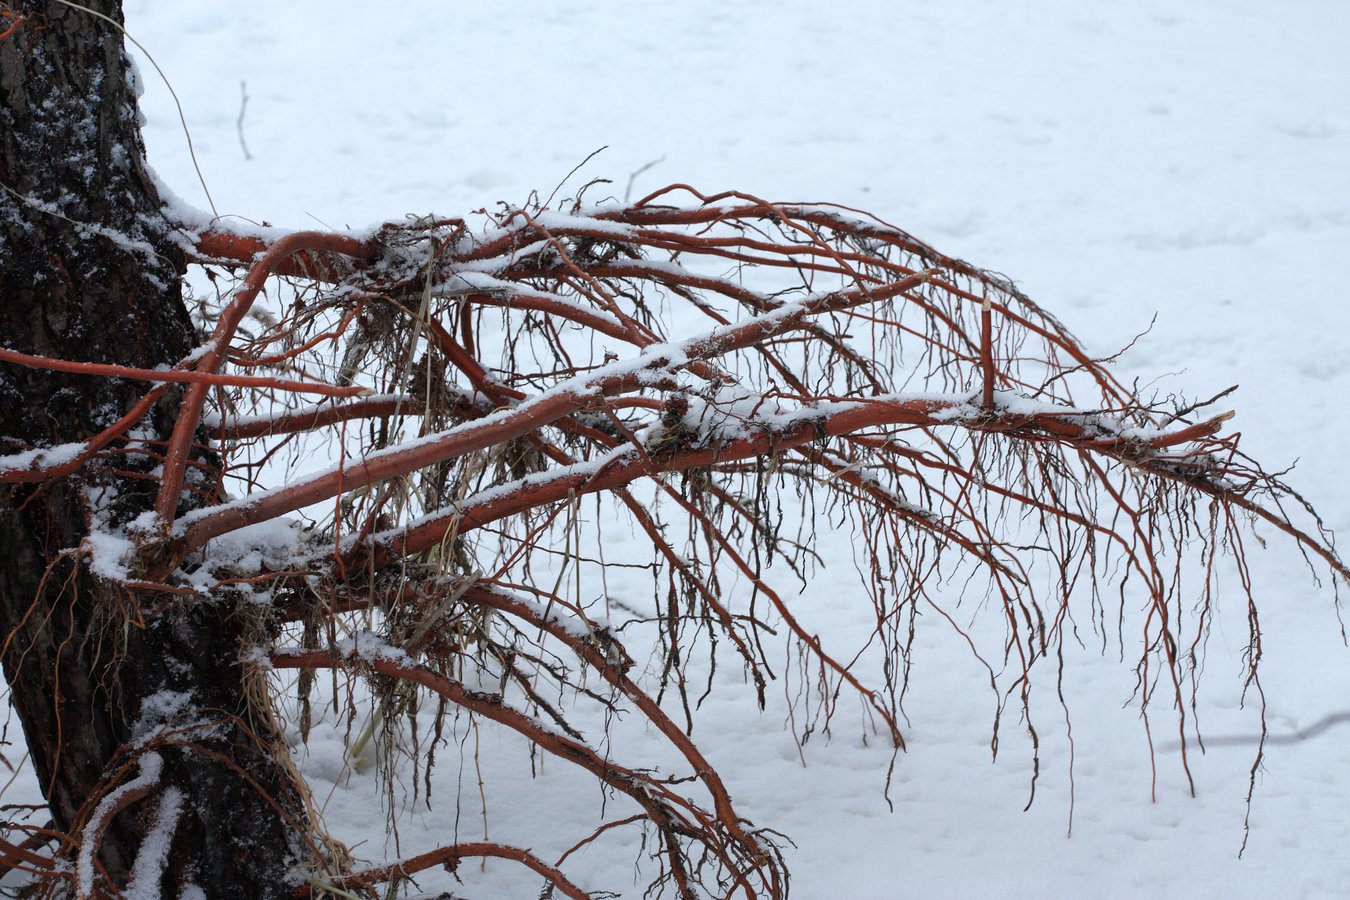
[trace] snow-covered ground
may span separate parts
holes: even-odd
[[[1350,241],[1350,5],[1339,0],[1090,2],[707,0],[670,2],[354,3],[128,1],[126,26],[167,72],[185,112],[202,172],[218,211],[290,228],[363,226],[412,214],[454,214],[549,191],[585,160],[570,184],[606,176],[616,197],[673,183],[866,208],[955,255],[1009,274],[1099,353],[1110,353],[1158,320],[1119,364],[1126,378],[1205,398],[1232,384],[1246,449],[1273,469],[1300,460],[1290,478],[1340,533],[1350,533],[1350,487],[1343,475],[1347,428],[1341,401],[1350,390],[1350,291],[1336,274]],[[742,813],[786,834],[796,897],[1350,896],[1350,724],[1327,718],[1350,714],[1350,664],[1328,587],[1317,588],[1291,544],[1269,535],[1269,548],[1250,547],[1265,636],[1262,669],[1272,735],[1304,737],[1271,743],[1257,779],[1247,851],[1239,861],[1257,718],[1239,706],[1246,608],[1227,607],[1212,635],[1199,719],[1210,749],[1190,756],[1198,794],[1190,797],[1175,748],[1155,722],[1156,789],[1129,661],[1085,650],[1069,661],[1074,763],[1057,704],[1041,712],[1041,776],[1029,810],[1031,750],[1014,722],[991,763],[988,680],[948,630],[922,631],[907,708],[909,751],[896,764],[890,812],[883,796],[889,753],[842,712],[828,744],[816,736],[799,756],[779,692],[763,715],[737,677],[726,676],[696,717],[695,738],[724,776]],[[379,781],[346,768],[338,735],[317,728],[304,762],[337,832],[376,862],[446,843],[483,835],[473,743],[443,749],[433,807],[404,814],[397,847],[386,831]],[[491,838],[525,846],[565,847],[601,815],[599,790],[550,762],[534,781],[520,741],[484,728],[477,736]],[[161,178],[191,204],[207,207],[169,94],[143,61],[149,157]],[[871,614],[865,599],[839,590],[852,572],[847,533],[824,544],[830,573],[796,600],[826,641],[848,642]],[[539,881],[511,862],[424,877],[422,889],[475,898],[534,896]],[[584,887],[641,895],[632,845],[598,842],[564,867]],[[615,738],[628,758],[665,753],[639,732]]]

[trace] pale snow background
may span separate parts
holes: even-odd
[[[608,176],[622,198],[630,172],[662,160],[635,180],[634,197],[673,180],[785,200],[828,200],[869,209],[950,253],[1010,274],[1097,352],[1110,352],[1159,319],[1121,363],[1123,374],[1202,397],[1233,384],[1246,450],[1276,469],[1300,459],[1292,478],[1341,534],[1350,533],[1350,489],[1343,475],[1350,293],[1337,273],[1350,241],[1350,2],[1308,0],[1200,2],[859,2],[684,0],[677,2],[348,3],[127,1],[127,26],[168,72],[185,111],[218,210],[290,228],[362,226],[412,213],[455,214],[550,189],[597,148],[581,177]],[[777,703],[761,716],[736,678],[725,677],[698,716],[695,737],[724,775],[743,815],[788,834],[795,897],[1350,896],[1350,724],[1269,748],[1253,806],[1251,843],[1238,861],[1252,744],[1217,744],[1191,758],[1200,795],[1192,800],[1160,724],[1157,802],[1151,802],[1149,757],[1126,663],[1085,653],[1072,660],[1076,802],[1070,839],[1067,744],[1052,705],[1041,711],[1042,779],[1028,812],[1029,748],[1012,722],[997,765],[989,762],[990,697],[978,670],[947,631],[922,633],[891,814],[881,796],[888,753],[860,741],[856,714],[841,713],[832,743],[810,742],[803,766]],[[1288,543],[1250,546],[1266,635],[1264,673],[1273,733],[1288,734],[1350,709],[1350,653],[1341,644],[1330,590],[1316,588]],[[443,750],[435,809],[403,817],[401,851],[387,837],[377,781],[345,771],[339,739],[317,729],[305,763],[336,827],[368,860],[386,860],[453,840],[455,778],[465,786],[461,834],[481,837],[474,766],[453,746]],[[582,836],[601,813],[599,790],[550,761],[534,782],[518,739],[482,732],[491,838],[546,850]],[[1254,714],[1237,708],[1244,610],[1234,603],[1212,637],[1201,722],[1208,737],[1253,735]],[[170,98],[143,62],[149,155],[161,178],[189,202],[205,208]],[[798,601],[826,638],[847,643],[871,614],[864,598],[840,589],[852,572],[847,533],[823,548],[837,566]],[[535,896],[539,881],[517,865],[499,861],[423,878],[422,888],[476,899]],[[583,887],[640,894],[631,845],[599,844],[564,867]],[[637,733],[618,742],[621,760],[666,752]],[[236,133],[241,80],[247,83],[246,162]]]

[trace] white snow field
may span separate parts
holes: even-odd
[[[511,3],[199,2],[128,0],[127,30],[152,53],[174,86],[217,210],[291,229],[361,227],[414,214],[453,215],[550,191],[584,160],[566,186],[605,176],[615,197],[638,196],[672,181],[789,201],[830,201],[869,210],[950,254],[1007,274],[1102,356],[1153,326],[1117,363],[1124,380],[1201,399],[1228,387],[1247,451],[1273,470],[1299,462],[1287,479],[1317,506],[1331,529],[1350,535],[1345,398],[1350,392],[1350,290],[1339,270],[1350,255],[1350,4],[1337,0],[1128,0],[906,0],[894,2],[775,0],[517,0]],[[1317,585],[1293,543],[1265,528],[1248,546],[1264,636],[1261,669],[1271,739],[1256,778],[1245,850],[1240,859],[1260,700],[1242,687],[1248,612],[1234,582],[1210,636],[1197,716],[1208,752],[1191,745],[1192,797],[1176,746],[1176,720],[1161,697],[1150,712],[1154,752],[1133,697],[1139,601],[1126,590],[1124,635],[1094,636],[1085,611],[1064,682],[1073,747],[1047,665],[1033,709],[1040,737],[1040,773],[1031,807],[1032,749],[1012,703],[995,762],[989,748],[994,701],[986,675],[948,626],[921,615],[902,753],[885,800],[889,751],[846,696],[828,737],[816,733],[799,752],[780,685],[762,714],[734,665],[719,670],[711,696],[695,714],[694,738],[725,778],[742,815],[785,834],[793,896],[807,898],[974,897],[1350,897],[1350,665],[1329,583]],[[606,799],[595,784],[548,759],[532,779],[528,748],[516,737],[484,726],[441,748],[431,808],[346,762],[341,728],[317,726],[300,758],[336,833],[373,864],[460,840],[492,839],[531,848],[550,861],[602,820]],[[872,608],[855,584],[848,530],[822,534],[826,567],[793,603],[845,660],[867,639]],[[190,204],[207,208],[174,106],[152,67],[140,59],[150,160],[163,182]],[[585,889],[639,898],[653,872],[630,833],[574,854],[562,868]],[[518,864],[497,860],[424,873],[409,896],[535,897],[543,882]],[[607,748],[626,761],[661,766],[671,752],[639,728],[618,729]],[[978,617],[983,587],[955,581],[940,589],[963,622]],[[649,575],[608,587],[650,597]]]

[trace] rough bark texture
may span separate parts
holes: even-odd
[[[266,727],[241,728],[248,715],[238,649],[247,624],[222,599],[143,618],[137,596],[91,574],[79,549],[93,517],[128,522],[152,506],[154,481],[144,477],[152,465],[143,456],[128,456],[53,484],[0,490],[0,609],[4,672],[57,828],[78,835],[101,795],[136,775],[136,742],[151,738],[164,760],[163,777],[152,793],[117,817],[100,844],[99,859],[116,884],[124,887],[163,788],[175,785],[185,797],[161,891],[171,897],[193,883],[211,897],[288,896],[298,834],[296,791],[268,752]],[[28,19],[0,46],[0,340],[11,349],[47,356],[149,367],[182,359],[196,340],[179,291],[184,262],[159,211],[157,191],[145,168],[135,100],[138,93],[118,29],[93,14],[52,1],[9,4]],[[0,365],[0,454],[82,440],[116,420],[148,385]],[[178,395],[168,394],[147,424],[158,439],[169,433]],[[83,0],[88,6],[121,21],[118,3]],[[189,728],[167,742],[162,733],[177,726]],[[215,730],[189,727],[219,721]]]

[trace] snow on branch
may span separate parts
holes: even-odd
[[[139,758],[139,772],[134,778],[120,785],[105,795],[99,802],[84,829],[76,859],[77,895],[80,899],[91,897],[94,886],[94,860],[103,835],[115,815],[150,794],[158,784],[163,767],[163,757],[155,751],[146,751]],[[148,856],[146,866],[153,865]]]
[[[509,206],[471,218],[407,220],[359,236],[303,232],[270,240],[220,230],[197,232],[195,261],[241,272],[236,288],[206,313],[211,339],[159,378],[188,384],[172,435],[149,441],[135,429],[169,395],[161,385],[85,444],[19,449],[0,459],[0,481],[38,481],[138,454],[157,466],[155,514],[90,544],[131,550],[98,570],[147,596],[148,616],[184,603],[241,601],[261,623],[253,659],[300,670],[303,735],[315,669],[339,670],[370,681],[390,729],[411,692],[423,691],[517,734],[625,796],[659,839],[662,883],[682,895],[782,896],[787,879],[768,833],[750,826],[691,737],[696,654],[733,653],[763,703],[772,678],[807,680],[790,710],[803,735],[829,728],[844,694],[860,699],[869,728],[897,748],[919,612],[958,634],[989,675],[994,753],[1011,702],[1034,754],[1039,743],[1031,696],[1071,635],[1070,605],[1086,594],[1093,629],[1110,630],[1096,585],[1123,572],[1145,610],[1137,627],[1139,703],[1166,702],[1175,717],[1184,761],[1197,732],[1187,717],[1218,578],[1213,560],[1226,549],[1243,566],[1243,528],[1252,517],[1272,524],[1340,579],[1348,574],[1311,506],[1242,453],[1226,413],[1176,399],[1140,396],[1010,281],[943,255],[905,232],[857,211],[671,186],[632,205]],[[781,580],[807,581],[824,563],[812,539],[819,527],[853,529],[864,601],[881,639],[853,654],[828,647]],[[681,781],[622,766],[587,743],[555,697],[562,693],[636,711],[691,770]],[[366,888],[428,866],[484,853],[519,860],[567,895],[581,895],[559,866],[506,844],[461,844],[343,877],[329,886]],[[979,583],[1001,625],[1001,640],[987,644],[951,612],[953,585]],[[96,847],[98,824],[154,786],[151,753],[137,778],[102,800],[84,843]],[[626,564],[649,567],[655,587],[649,602],[609,597],[605,575]],[[653,622],[658,670],[641,677],[615,634]],[[646,561],[607,559],[606,535],[617,528],[646,545]],[[764,643],[782,627],[804,673],[788,676]],[[326,456],[302,475],[277,478],[275,466],[326,443]],[[1181,556],[1194,552],[1201,604],[1184,611]],[[1260,620],[1249,617],[1249,680],[1258,678]],[[595,503],[598,538],[581,537],[582,503]],[[173,830],[167,794],[155,827]],[[686,718],[682,726],[661,702],[672,696]],[[315,389],[332,399],[301,403]]]

